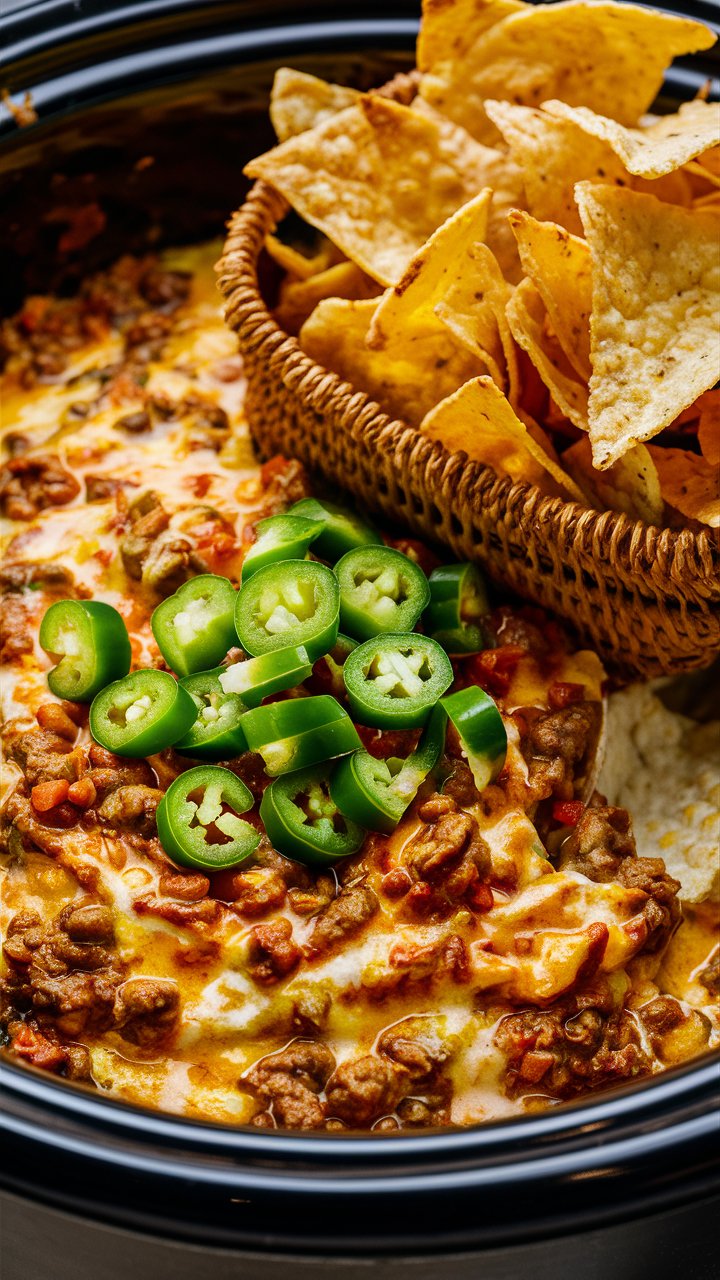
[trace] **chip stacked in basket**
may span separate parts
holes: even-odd
[[[286,68],[277,73],[270,111],[281,145],[248,164],[246,173],[275,187],[307,224],[268,237],[267,249],[282,271],[274,315],[310,356],[377,400],[382,408],[444,445],[551,494],[669,527],[720,526],[720,120],[720,106],[704,93],[667,115],[648,115],[673,57],[710,48],[716,36],[699,22],[604,0],[564,0],[541,8],[515,0],[426,0],[417,51],[418,73],[404,95],[409,105],[379,93],[362,94]]]

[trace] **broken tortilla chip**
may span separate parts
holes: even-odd
[[[637,684],[610,695],[608,702],[607,741],[613,748],[606,753],[597,785],[610,804],[625,807],[632,815],[638,858],[662,858],[670,875],[681,881],[680,899],[691,902],[720,897],[720,797],[717,786],[720,775],[720,724],[716,721],[702,724],[670,710],[662,703],[652,684]],[[673,780],[670,786],[661,784],[667,779]]]
[[[575,190],[593,261],[593,304],[591,318],[591,365],[588,425],[595,467],[607,468],[635,444],[650,439],[675,420],[680,412],[720,379],[720,344],[716,327],[720,305],[720,263],[716,220],[708,214],[667,205],[648,195],[616,188],[580,183]]]
[[[452,0],[443,7],[444,34],[439,26],[439,6],[433,6],[435,18],[420,40],[421,95],[482,141],[494,141],[494,131],[483,106],[486,99],[507,100],[532,107],[549,98],[558,98],[572,105],[583,105],[632,127],[648,109],[662,86],[664,71],[676,56],[712,47],[716,37],[709,28],[691,20],[609,0],[563,0],[547,5],[529,6],[493,22],[495,6],[479,3],[475,19],[466,0]]]
[[[716,467],[720,466],[720,388],[706,392],[695,404],[699,411],[699,420],[697,438],[703,456],[709,465]]]
[[[720,471],[705,458],[686,450],[650,445],[648,449],[657,471],[664,500],[684,516],[715,528],[720,528]]]
[[[524,270],[535,285],[546,307],[552,328],[565,354],[579,377],[587,382],[591,376],[590,353],[590,313],[592,302],[592,265],[589,249],[585,242],[552,222],[542,222],[521,211],[510,213],[510,222],[517,241]]]
[[[646,446],[637,445],[604,472],[593,469],[591,445],[588,436],[584,436],[562,453],[562,465],[593,500],[599,510],[613,510],[658,527],[662,526],[664,507],[657,470]]]
[[[520,393],[520,385],[517,349],[508,324],[506,312],[512,291],[502,274],[496,259],[487,245],[475,244],[469,251],[470,264],[435,306],[435,314],[457,339],[487,365],[500,389],[504,390],[511,404],[516,408]]]
[[[577,427],[586,431],[588,424],[588,395],[586,383],[580,380],[556,338],[548,332],[546,307],[532,280],[525,280],[516,288],[507,308],[507,318],[513,336],[530,358],[560,411]]]
[[[335,246],[324,237],[318,237],[322,242],[319,248],[312,256],[308,256],[295,247],[270,234],[265,239],[265,248],[270,257],[287,273],[299,280],[304,280],[323,271],[340,260],[342,256]]]
[[[353,263],[345,261],[337,263],[305,280],[295,281],[287,279],[282,282],[277,305],[274,310],[274,317],[279,326],[290,334],[296,334],[319,301],[333,297],[356,300],[377,297],[380,291],[378,284]]]
[[[584,496],[577,485],[532,437],[524,423],[518,418],[507,400],[491,378],[480,376],[466,383],[453,394],[436,405],[420,424],[420,432],[442,443],[449,452],[465,452],[469,458],[485,464],[515,480],[535,485],[548,495],[564,494],[584,504]]]
[[[643,129],[629,129],[611,119],[599,115],[583,106],[572,107],[564,102],[553,100],[543,103],[543,111],[578,125],[587,135],[607,142],[630,174],[653,180],[674,171],[720,141],[720,104],[697,100],[683,104],[676,113],[662,118]]]
[[[331,298],[319,303],[301,328],[298,341],[307,354],[351,384],[353,389],[365,391],[390,415],[415,427],[443,396],[449,395],[482,367],[432,316],[431,326],[424,326],[421,319],[401,349],[373,351],[366,344],[367,333],[377,306],[377,300],[353,301]]]
[[[282,143],[288,139],[315,127],[347,107],[354,105],[362,95],[352,88],[330,83],[311,75],[283,66],[275,73],[270,102],[270,117],[278,139]]]
[[[708,195],[716,194],[720,184],[720,177],[696,161],[691,161],[683,166],[682,172],[692,180],[692,193],[695,198],[701,198]]]
[[[312,129],[293,138],[249,163],[245,174],[271,183],[305,220],[324,232],[353,261],[381,284],[395,284],[412,256],[448,216],[478,193],[477,174],[471,162],[472,140],[468,138],[468,166],[461,165],[455,152],[449,153],[436,123],[408,108],[375,95],[369,95]]]

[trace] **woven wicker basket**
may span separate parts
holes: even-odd
[[[314,362],[273,320],[259,288],[257,267],[264,240],[288,211],[287,203],[267,184],[258,182],[231,221],[223,257],[218,266],[220,287],[226,299],[226,319],[237,335],[248,381],[246,409],[254,441],[264,459],[276,453],[295,457],[377,513],[409,527],[421,536],[446,544],[459,558],[477,560],[494,582],[560,615],[621,675],[646,677],[708,665],[720,650],[720,556],[712,533],[660,530],[611,512],[599,513],[543,495],[535,488],[503,477],[460,454],[451,454],[406,424],[390,418],[368,396]]]

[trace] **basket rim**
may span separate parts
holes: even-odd
[[[628,544],[637,556],[643,545],[648,569],[662,568],[655,585],[669,584],[671,563],[684,581],[699,604],[720,597],[720,545],[714,530],[661,528],[612,510],[598,511],[568,499],[544,495],[537,486],[502,475],[490,466],[469,457],[465,451],[452,452],[403,420],[391,416],[368,394],[306,355],[297,339],[279,326],[261,293],[258,276],[258,260],[266,239],[292,207],[267,181],[259,180],[253,184],[239,208],[230,217],[222,255],[216,266],[219,288],[225,300],[225,320],[249,348],[263,347],[277,374],[291,366],[294,395],[317,396],[317,409],[331,398],[338,417],[352,416],[354,434],[372,445],[372,437],[382,436],[385,443],[424,453],[426,468],[462,470],[464,492],[491,488],[485,496],[507,510],[520,500],[537,523],[553,527],[560,521],[585,540]],[[407,85],[413,73],[397,77]]]

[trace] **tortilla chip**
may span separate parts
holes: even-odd
[[[507,305],[513,292],[503,277],[496,259],[487,245],[475,244],[469,251],[470,264],[467,269],[448,290],[444,298],[435,305],[435,313],[439,319],[462,344],[484,361],[500,389],[505,391],[511,404],[516,407],[520,392],[520,384],[517,351],[506,316]]]
[[[658,199],[685,207],[691,207],[693,203],[693,190],[691,180],[683,168],[653,179],[629,175],[624,185],[634,190],[653,195]]]
[[[704,393],[696,403],[699,410],[699,421],[697,437],[702,454],[708,464],[716,467],[720,466],[720,390],[714,390]]]
[[[716,213],[720,208],[720,191],[716,191],[697,198],[693,202],[693,208],[704,210],[709,213]]]
[[[438,350],[446,350],[449,344],[465,352],[469,344],[457,343],[434,310],[452,287],[474,270],[471,251],[485,236],[492,193],[486,189],[443,224],[413,258],[398,284],[386,292],[375,313],[366,344],[376,351],[386,351],[391,358],[407,359],[419,364],[421,351],[427,351],[433,335],[437,336]],[[480,333],[488,347],[476,344],[468,347],[498,381],[504,383],[502,346],[496,326],[485,325]],[[466,378],[473,377],[481,371],[476,362],[468,357]]]
[[[421,39],[421,95],[482,141],[493,141],[494,134],[483,104],[488,97],[533,106],[549,98],[559,98],[573,105],[583,105],[632,127],[649,107],[662,86],[664,71],[676,56],[711,47],[716,37],[709,28],[690,20],[608,0],[564,0],[548,5],[528,6],[495,22],[496,6],[479,3],[477,19],[466,0],[449,0],[441,14],[447,31],[441,32],[439,7],[433,5],[436,21]]]
[[[720,179],[720,145],[716,145],[698,157],[698,162],[704,170],[712,174],[715,178]]]
[[[513,337],[530,358],[559,409],[575,426],[586,431],[588,426],[588,394],[586,384],[579,379],[557,340],[547,331],[547,312],[541,297],[533,282],[525,279],[516,289],[507,309],[507,317]]]
[[[667,709],[649,684],[642,684],[609,695],[607,738],[613,749],[608,751],[598,780],[598,789],[607,796],[610,804],[625,807],[632,814],[638,857],[662,857],[670,874],[681,881],[680,897],[685,901],[700,902],[709,897],[720,897],[720,859],[717,852],[720,839],[720,723],[701,724]]]
[[[435,322],[433,326],[425,329],[418,325],[412,336],[413,340],[398,351],[372,351],[365,342],[369,327],[377,306],[376,300],[352,301],[333,298],[320,302],[300,330],[299,343],[307,354],[351,384],[353,389],[365,391],[390,415],[416,427],[437,402],[479,371],[478,362]]]
[[[590,355],[590,312],[592,304],[592,281],[590,252],[585,242],[552,222],[541,222],[521,211],[514,211],[509,217],[518,245],[523,268],[535,285],[545,305],[554,332],[565,354],[579,377],[587,382],[591,376]]]
[[[528,210],[539,220],[554,222],[577,234],[582,234],[582,225],[574,194],[575,182],[582,180],[622,184],[627,178],[624,166],[605,141],[590,138],[573,122],[554,118],[537,109],[489,100],[485,105],[489,116],[497,126],[510,150],[511,157],[522,171]]]
[[[720,471],[705,458],[686,450],[650,445],[648,449],[657,470],[663,497],[666,502],[687,517],[715,528],[720,528]]]
[[[423,0],[421,22],[416,49],[416,62],[419,69],[426,72],[433,63],[443,63],[449,59],[469,57],[476,43],[495,24],[514,13],[520,12],[530,7],[522,0]]]
[[[720,141],[720,104],[697,100],[683,104],[677,112],[662,118],[642,130],[627,128],[582,106],[570,107],[564,102],[550,100],[543,104],[543,109],[556,117],[576,123],[588,136],[606,141],[630,173],[650,180],[672,172]]]
[[[475,65],[478,48],[482,48],[482,41],[492,27],[514,14],[523,12],[530,7],[524,0],[423,0],[421,21],[416,48],[416,65],[422,74],[419,90],[421,97],[460,124],[455,99],[461,91],[460,86],[466,76],[470,82],[471,68]],[[476,126],[472,134],[480,140],[496,141],[497,134],[490,123],[483,119],[482,102],[470,115]],[[448,110],[446,104],[448,97],[455,110]]]
[[[584,496],[576,484],[536,442],[491,378],[477,377],[461,386],[454,394],[440,402],[421,422],[420,429],[427,436],[442,443],[449,452],[465,452],[469,458],[483,463],[515,480],[537,485],[546,495],[568,494],[578,502],[584,503]]]
[[[270,257],[287,273],[299,280],[305,280],[316,274],[324,271],[339,260],[342,256],[333,244],[324,237],[320,237],[323,243],[317,253],[310,257],[293,246],[287,244],[272,234],[265,237],[265,248]]]
[[[336,264],[304,280],[287,280],[282,283],[278,303],[274,311],[274,317],[279,326],[288,333],[296,334],[320,300],[333,297],[356,300],[377,297],[380,291],[378,284],[353,263],[345,261]]]
[[[690,177],[692,185],[691,189],[695,198],[716,193],[720,185],[720,178],[709,169],[696,161],[690,161],[683,168],[682,172]]]
[[[434,307],[445,295],[448,289],[466,269],[466,258],[471,247],[485,238],[492,193],[487,187],[444,222],[414,256],[398,283],[386,291],[375,313],[368,338],[368,345],[378,350],[387,348],[395,341],[402,340],[402,329],[410,321],[435,323]]]
[[[502,134],[518,167],[522,170],[527,208],[538,220],[554,222],[575,234],[582,235],[583,229],[574,194],[576,181],[589,181],[643,189],[669,202],[691,206],[693,193],[690,181],[681,170],[652,181],[631,176],[606,139],[591,136],[571,119],[548,114],[543,110],[490,100],[484,106]]]
[[[275,72],[270,103],[270,117],[278,139],[281,143],[290,138],[315,127],[347,107],[354,105],[362,95],[352,88],[330,83],[311,75],[283,66]]]
[[[250,162],[245,171],[249,177],[265,179],[278,190],[306,221],[326,233],[354,263],[386,286],[399,280],[411,257],[447,217],[478,193],[477,174],[471,162],[466,169],[447,147],[435,122],[387,99],[370,95],[319,125]],[[474,145],[468,138],[468,155]]]
[[[591,444],[588,437],[584,436],[562,453],[562,464],[591,497],[598,510],[611,510],[624,513],[632,518],[662,528],[664,506],[657,470],[645,445],[637,445],[604,472],[593,469]]]
[[[507,214],[513,208],[525,208],[525,188],[522,170],[507,151],[480,145],[462,128],[445,117],[419,96],[413,101],[412,109],[437,123],[446,156],[455,155],[457,167],[474,171],[478,191],[486,187],[492,188],[493,194],[485,240],[498,262],[505,279],[511,283],[517,283],[522,275],[516,244],[507,220]]]
[[[710,215],[665,204],[646,194],[581,182],[575,190],[593,260],[593,304],[591,318],[591,361],[593,370],[588,409],[588,425],[595,467],[606,468],[636,443],[652,438],[720,378],[720,344],[716,327],[720,300],[720,260],[715,219]]]

